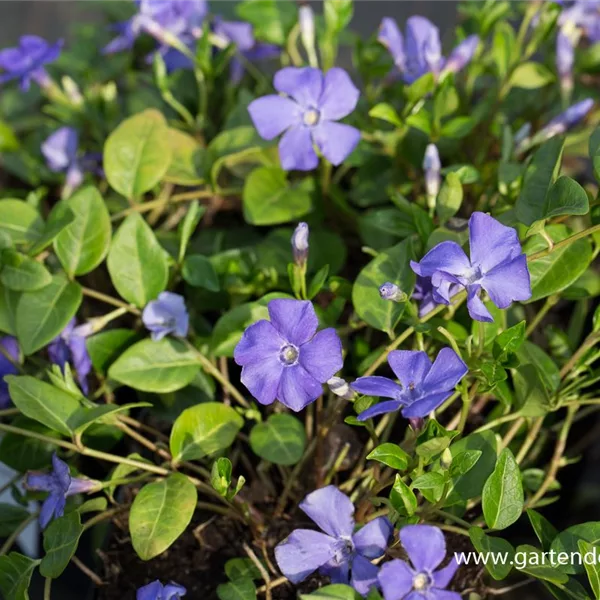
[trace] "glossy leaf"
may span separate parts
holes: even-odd
[[[45,554],[40,565],[40,573],[45,577],[49,577],[55,579],[61,575],[69,563],[77,548],[83,529],[78,511],[72,511],[66,515],[52,521],[44,532],[44,541],[43,543]]]
[[[38,290],[51,283],[52,277],[43,264],[25,255],[10,249],[6,249],[2,251],[0,259],[0,282],[8,289],[21,292]]]
[[[206,158],[205,154],[205,150],[197,140],[190,135],[176,129],[169,128],[167,138],[168,144],[171,148],[172,157],[163,180],[179,185],[186,186],[195,186],[200,184],[204,181],[205,163]]]
[[[376,447],[367,457],[367,459],[377,461],[399,471],[404,471],[408,466],[410,458],[408,454],[401,448],[397,445],[392,443],[383,443]]]
[[[302,457],[306,444],[306,437],[304,425],[294,416],[287,414],[272,414],[266,421],[259,423],[253,427],[250,433],[250,445],[254,453],[261,458],[275,464],[290,466],[296,464]]]
[[[503,580],[508,576],[512,569],[512,562],[514,557],[515,551],[513,547],[508,541],[501,538],[488,535],[479,527],[471,527],[468,532],[472,543],[476,551],[482,554],[489,553],[493,553],[497,556],[507,557],[504,565],[499,561],[488,560],[485,565],[487,570],[495,580]]]
[[[35,560],[12,551],[9,555],[0,556],[0,590],[3,594],[5,598],[12,600],[29,600],[29,596],[28,591],[31,578],[36,567],[40,564],[40,560]]]
[[[38,211],[30,205],[23,201],[12,199],[2,199],[0,202],[0,234],[6,234],[13,244],[20,244],[36,242],[42,236],[44,229],[44,223]]]

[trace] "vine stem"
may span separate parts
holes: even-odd
[[[51,600],[51,598],[52,578],[48,577],[45,580],[44,590],[44,594],[43,596],[44,600]]]
[[[134,306],[126,303],[113,297],[108,295],[86,287],[82,287],[82,292],[84,295],[114,306],[125,309],[126,311],[136,315],[137,316],[141,316],[141,311]]]
[[[582,356],[600,340],[600,332],[592,332],[586,339],[580,347],[563,367],[560,371],[560,376],[561,380],[565,378],[567,374],[569,374],[575,365]]]
[[[525,337],[528,338],[541,322],[549,311],[559,300],[559,296],[555,295],[550,295],[546,300],[543,306],[537,313],[534,319],[528,326],[525,333]]]
[[[38,517],[38,513],[34,513],[29,515],[11,534],[7,539],[0,549],[0,556],[5,555],[12,547],[21,533]]]
[[[600,225],[596,225],[577,233],[554,244],[551,248],[547,248],[527,257],[527,261],[530,262],[543,258],[557,249],[567,246],[576,241],[600,231]]]

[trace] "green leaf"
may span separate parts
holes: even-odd
[[[4,121],[0,119],[0,152],[13,152],[19,150],[19,142],[12,128]]]
[[[68,514],[52,521],[44,533],[44,537],[43,546],[46,553],[40,565],[40,573],[45,577],[49,577],[55,579],[61,575],[69,563],[77,548],[81,536],[83,532],[83,527],[80,520],[80,515],[78,511],[73,511]]]
[[[43,264],[25,255],[10,249],[4,249],[1,254],[0,267],[0,282],[7,288],[16,291],[34,291],[42,288],[51,283],[52,277]]]
[[[134,408],[147,407],[154,406],[150,403],[146,402],[139,402],[122,405],[110,404],[99,405],[93,408],[87,407],[81,407],[68,419],[68,424],[74,433],[83,433],[89,426],[98,421],[105,422],[112,422],[106,417],[122,412],[130,410]]]
[[[191,203],[179,229],[180,244],[179,246],[178,263],[182,262],[185,256],[190,240],[196,229],[202,217],[206,211],[206,207],[200,205],[197,200]]]
[[[401,127],[403,123],[401,119],[394,108],[390,104],[386,103],[379,103],[371,109],[368,113],[370,117],[383,120],[396,126]]]
[[[187,409],[178,417],[173,426],[170,438],[170,449],[175,461],[183,461],[196,460],[229,447],[244,423],[243,419],[232,407],[216,402],[206,402]]]
[[[17,305],[16,316],[16,331],[23,353],[28,356],[44,347],[60,334],[77,312],[82,300],[82,290],[78,283],[71,282],[63,275],[59,274],[52,277],[51,283],[39,290],[22,294]]]
[[[507,329],[501,333],[494,339],[493,352],[494,358],[498,360],[504,360],[509,354],[516,353],[522,345],[525,339],[526,324],[525,321],[521,321],[521,322]]]
[[[127,478],[130,475],[140,470],[140,468],[122,463],[117,465],[108,478],[112,482]],[[137,453],[134,453],[127,456],[127,458],[143,462],[149,463],[152,462]],[[115,483],[106,488],[107,492],[112,499],[115,491],[118,486],[119,485]]]
[[[232,463],[227,457],[219,457],[213,464],[211,471],[211,485],[221,496],[226,497],[228,493],[231,484],[232,470]]]
[[[270,415],[266,421],[259,423],[252,428],[250,435],[250,445],[254,453],[261,458],[275,464],[288,466],[296,464],[302,457],[306,446],[306,437],[304,425],[294,416],[282,413]]]
[[[544,216],[542,217],[546,219],[563,215],[586,215],[589,211],[589,203],[587,194],[580,184],[574,180],[566,176],[561,176],[554,182],[549,191],[546,198],[546,207]]]
[[[51,456],[56,449],[55,445],[31,437],[27,437],[14,433],[9,432],[4,434],[0,442],[0,462],[21,473],[31,470],[40,470],[51,465]],[[17,428],[38,433],[51,438],[61,438],[59,434],[40,423],[21,415],[10,424]]]
[[[124,196],[131,199],[137,198],[154,187],[163,177],[167,171],[171,162],[172,148],[168,142],[169,130],[164,116],[156,109],[148,109],[123,121],[109,136],[105,143],[103,164],[106,177],[111,187]]]
[[[58,203],[53,208],[48,217],[41,235],[28,250],[29,256],[36,256],[48,246],[64,228],[74,221],[75,217],[74,213],[68,208],[62,205],[62,203]]]
[[[516,548],[516,553],[521,556],[522,565],[515,564],[518,570],[540,580],[544,580],[557,584],[564,584],[569,580],[568,576],[560,570],[548,565],[548,558],[541,550],[529,545],[521,545]]]
[[[67,392],[33,377],[28,375],[18,376],[11,375],[4,378],[8,384],[10,396],[15,405],[24,415],[45,425],[51,429],[67,436],[72,435],[72,429],[68,423],[69,419],[81,406],[78,400]]]
[[[353,304],[359,317],[372,327],[386,332],[391,336],[404,312],[406,303],[398,303],[382,299],[379,293],[379,287],[386,282],[395,283],[409,298],[414,287],[415,279],[414,273],[410,267],[410,260],[415,258],[411,240],[407,239],[380,254],[365,267],[360,272],[353,286],[352,297]]]
[[[552,543],[558,534],[558,532],[554,526],[544,517],[538,512],[532,509],[528,509],[526,512],[532,526],[542,546],[542,550],[549,551]]]
[[[483,454],[481,450],[467,450],[460,453],[453,457],[450,468],[450,475],[454,478],[464,475],[470,471],[477,463]]]
[[[4,503],[0,503],[0,538],[6,538],[12,534],[18,527],[22,523],[31,515],[24,507]]]
[[[477,120],[472,117],[460,116],[450,120],[443,124],[440,134],[442,138],[461,139],[469,135],[477,124]]]
[[[227,583],[218,585],[216,590],[219,600],[255,600],[257,597],[256,587],[252,579],[247,577],[241,577]]]
[[[136,497],[131,508],[129,519],[129,526],[133,548],[142,560],[149,560],[159,555],[172,545],[185,530],[191,521],[197,502],[197,492],[195,486],[185,475],[175,473],[163,480],[145,485],[140,491]]]
[[[593,522],[587,522],[570,527],[558,534],[552,542],[551,549],[557,555],[560,553],[566,553],[570,556],[572,552],[579,552],[579,541],[583,540],[595,546],[600,543],[600,520]],[[584,572],[584,566],[575,561],[571,561],[560,565],[561,572],[571,575],[580,574]]]
[[[600,181],[600,126],[594,130],[594,131],[590,137],[589,142],[589,152],[592,162],[596,179]]]
[[[523,185],[515,206],[518,220],[529,226],[541,218],[545,213],[547,205],[546,197],[552,185],[558,174],[560,167],[564,143],[564,137],[554,137],[542,145],[536,152],[524,175]]]
[[[227,577],[232,581],[242,578],[248,578],[260,581],[262,579],[262,575],[251,559],[247,558],[235,558],[227,561],[224,568]]]
[[[4,199],[0,201],[0,235],[6,234],[13,244],[21,244],[35,242],[42,236],[44,229],[44,223],[38,211],[30,205],[23,201],[12,199]]]
[[[407,469],[410,459],[409,455],[398,445],[391,443],[384,443],[376,447],[367,457],[368,460],[374,460],[399,471],[403,471]]]
[[[541,64],[533,62],[526,62],[519,65],[514,71],[510,79],[510,86],[525,89],[536,89],[547,85],[553,82],[555,78],[551,71]]]
[[[583,560],[588,579],[596,600],[600,599],[600,567],[598,564],[597,551],[597,547],[583,540],[579,540],[578,543],[580,554]],[[586,561],[585,556],[590,553],[594,558],[590,561]]]
[[[333,584],[324,586],[309,594],[300,594],[300,600],[329,600],[333,599],[346,600],[362,600],[362,596],[351,587],[349,585],[339,584]]]
[[[417,499],[414,493],[402,480],[399,474],[396,474],[395,481],[389,497],[392,506],[397,512],[411,516],[416,512],[418,505]]]
[[[520,469],[511,451],[506,447],[500,455],[494,470],[484,485],[482,497],[482,506],[486,524],[492,529],[500,530],[508,527],[519,519],[523,510],[524,498]]]
[[[526,364],[531,364],[535,366],[541,379],[548,390],[552,391],[556,391],[560,384],[560,373],[556,364],[548,354],[538,346],[526,340],[519,350],[517,355],[521,363]]]
[[[112,231],[109,213],[102,197],[96,188],[92,186],[88,186],[79,190],[72,197],[62,201],[60,206],[71,211],[75,216],[74,221],[65,227],[56,237],[54,241],[54,249],[65,270],[70,277],[83,275],[92,271],[103,261],[107,254],[111,239]]]
[[[436,202],[436,210],[441,226],[457,213],[460,208],[463,198],[463,190],[459,177],[456,173],[449,172],[442,186]]]
[[[108,255],[107,264],[111,279],[118,293],[126,300],[140,307],[144,307],[148,302],[154,299],[166,288],[168,281],[168,263],[166,253],[157,240],[153,231],[139,213],[132,213],[124,221],[115,234]]]
[[[3,286],[0,283],[0,331],[16,337],[16,309],[20,294]]]
[[[582,238],[566,246],[556,249],[546,256],[528,263],[531,280],[532,296],[528,302],[532,302],[564,290],[578,279],[588,267],[592,259],[592,247],[588,238]],[[554,242],[560,241],[570,236],[572,233],[565,225],[549,225],[544,229]],[[530,255],[547,248],[547,243],[541,235],[535,235],[527,241],[524,247],[524,253]]]
[[[282,2],[275,0],[249,0],[239,3],[236,7],[236,13],[242,20],[250,22],[254,27],[254,33],[257,38],[266,42],[280,46],[284,46],[286,42],[288,33],[297,21],[297,8],[294,3]]]
[[[286,172],[277,167],[268,167],[264,166],[254,169],[246,179],[243,192],[243,202],[244,218],[249,224],[258,225],[271,225],[284,223],[297,220],[310,212],[312,205],[311,193],[307,186],[311,183],[307,178],[298,185],[290,185],[287,180]]]
[[[412,481],[411,488],[418,489],[428,501],[434,503],[439,501],[443,494],[446,480],[441,473],[433,472],[429,472],[421,475]]]
[[[15,600],[29,600],[28,590],[34,569],[40,564],[40,560],[35,560],[12,551],[9,555],[0,556],[0,590],[6,599]]]
[[[163,393],[173,392],[186,386],[193,380],[200,367],[196,354],[182,341],[168,337],[158,341],[145,339],[128,348],[110,367],[108,373],[110,378],[135,389],[148,392]]]
[[[172,158],[164,177],[165,181],[179,185],[186,186],[195,186],[203,183],[204,178],[206,155],[206,151],[196,139],[190,135],[173,128],[169,128],[167,138],[168,144],[171,148]]]
[[[468,532],[471,540],[477,552],[481,554],[492,554],[499,559],[495,562],[488,559],[485,565],[492,578],[496,580],[503,580],[508,576],[512,569],[515,551],[512,545],[507,540],[487,535],[480,527],[471,527]],[[505,563],[500,562],[506,557]]]
[[[519,410],[520,415],[526,417],[542,417],[546,415],[551,408],[551,399],[549,393],[544,384],[537,368],[532,364],[519,365],[519,369],[513,370],[513,382],[515,390],[516,400],[516,406]]]
[[[136,332],[128,329],[114,329],[105,331],[86,338],[86,346],[94,369],[101,373],[105,373],[112,363],[137,339],[138,335]]]
[[[308,285],[307,298],[311,300],[322,290],[327,280],[329,273],[330,266],[326,264],[316,273]]]
[[[196,254],[187,256],[183,264],[182,275],[185,281],[192,286],[206,289],[213,292],[218,292],[220,288],[219,278],[211,261],[205,256]]]

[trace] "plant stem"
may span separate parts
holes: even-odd
[[[29,515],[11,534],[7,539],[0,549],[0,556],[7,554],[14,544],[22,532],[38,517],[38,513],[34,513]]]
[[[516,461],[519,465],[524,460],[531,447],[534,443],[538,436],[540,430],[542,426],[544,419],[543,417],[538,417],[535,421],[523,443],[516,457]]]
[[[140,316],[141,312],[139,309],[132,305],[126,303],[113,297],[97,291],[86,287],[82,287],[83,294],[89,297],[99,300],[103,302],[117,307],[122,308],[135,315]]]
[[[600,332],[594,332],[590,334],[579,348],[562,368],[560,371],[560,377],[562,381],[571,371],[581,357],[600,340]]]
[[[535,317],[526,330],[525,335],[526,338],[530,336],[533,331],[534,331],[544,318],[549,311],[559,300],[559,296],[555,295],[550,295],[546,300],[546,301],[542,307],[537,313]]]
[[[20,410],[16,408],[7,408],[9,409],[4,409],[0,410],[0,418],[5,417],[15,416],[21,414]]]
[[[530,262],[543,258],[558,249],[567,246],[576,241],[600,231],[600,225],[596,225],[577,233],[554,244],[553,248],[547,248],[527,257],[527,261]]]
[[[45,579],[44,592],[43,599],[46,600],[51,600],[51,596],[52,578],[48,577]]]

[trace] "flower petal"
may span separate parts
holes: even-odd
[[[52,454],[53,475],[55,480],[58,485],[65,495],[71,483],[71,477],[69,468],[67,464],[58,457],[56,453]]]
[[[353,541],[356,549],[360,554],[370,559],[374,559],[383,555],[388,546],[391,537],[393,533],[393,526],[387,517],[377,517],[359,530],[353,537]]]
[[[270,301],[268,305],[268,310],[272,325],[280,334],[287,341],[297,346],[301,346],[310,340],[315,335],[318,325],[318,319],[311,301],[303,301],[292,299],[276,299]]]
[[[404,406],[404,402],[393,400],[389,401],[381,402],[375,405],[360,413],[356,418],[360,421],[365,421],[369,419],[382,414],[386,414],[390,412],[394,412],[398,410]]]
[[[432,571],[444,560],[446,553],[446,544],[444,536],[441,530],[437,527],[426,525],[410,525],[403,527],[400,531],[400,540],[409,557],[416,572],[427,571]]]
[[[432,573],[433,582],[433,586],[437,588],[446,588],[454,576],[459,566],[457,561],[454,556],[451,561],[444,567]]]
[[[511,260],[499,265],[484,275],[480,283],[483,288],[489,294],[490,298],[498,308],[505,309],[514,301],[524,301],[530,299],[532,294],[531,289],[530,275],[527,264],[527,260],[526,255],[522,254]]]
[[[319,573],[330,578],[330,584],[339,584],[348,585],[350,582],[350,565],[348,560],[343,560],[342,564],[338,564],[337,560],[333,559],[319,569]]]
[[[457,72],[463,69],[472,59],[479,44],[479,37],[476,35],[471,35],[456,46],[450,55],[444,68],[448,71],[453,72]]]
[[[40,512],[39,518],[40,528],[45,529],[52,519],[63,516],[66,503],[66,497],[59,492],[55,491],[56,492],[51,492],[42,505]]]
[[[272,323],[266,320],[261,320],[247,327],[234,350],[234,360],[238,365],[243,366],[251,363],[267,361],[277,357],[281,348],[286,342],[280,335]]]
[[[351,585],[357,592],[363,596],[367,595],[373,586],[378,586],[378,578],[379,568],[371,563],[368,559],[356,554],[352,562],[351,581]]]
[[[391,398],[401,403],[403,390],[397,383],[387,377],[377,376],[369,376],[367,377],[360,377],[351,384],[352,389],[362,394],[378,397]]]
[[[429,590],[429,596],[426,600],[461,600],[462,596],[459,593],[446,590],[436,589],[438,588],[433,588]],[[414,600],[422,600],[420,598]]]
[[[296,412],[301,410],[320,396],[323,391],[322,385],[299,364],[283,368],[277,394],[277,399],[287,407]]]
[[[481,289],[479,285],[472,285],[467,288],[468,295],[467,296],[467,306],[469,314],[473,320],[487,322],[494,322],[493,317],[479,296],[480,289]]]
[[[275,557],[278,565],[283,574],[294,584],[298,584],[319,568],[334,557],[337,547],[337,540],[320,532],[299,529],[292,532],[289,537],[275,547]]]
[[[474,212],[469,220],[469,233],[471,265],[480,267],[481,271],[485,273],[494,267],[508,260],[516,257],[523,252],[515,229],[504,225],[492,217],[482,212]]]
[[[163,594],[164,600],[177,600],[182,597],[186,595],[187,591],[184,587],[176,583],[170,582],[164,586],[164,590]]]
[[[322,121],[312,130],[313,139],[321,151],[325,158],[335,166],[340,165],[353,151],[360,141],[361,135],[359,130],[351,126],[331,121]]]
[[[300,364],[318,381],[322,383],[326,382],[342,368],[343,364],[341,341],[337,334],[336,330],[332,328],[328,328],[320,331],[309,341],[302,345],[300,350],[299,359]]]
[[[413,384],[420,384],[425,378],[431,367],[431,361],[426,353],[422,351],[416,351],[396,350],[389,353],[388,358],[388,363],[400,381],[403,387],[406,388]]]
[[[318,69],[310,67],[299,68],[295,67],[287,67],[278,71],[274,77],[273,84],[276,90],[289,95],[304,108],[318,108],[323,88],[323,73]]]
[[[409,18],[406,24],[406,42],[405,46],[407,70],[410,80],[414,80],[426,73],[430,71],[437,73],[441,67],[442,59],[439,29],[430,21],[424,17],[416,15]]]
[[[442,392],[430,394],[420,398],[402,409],[402,415],[407,418],[425,418],[430,413],[435,410],[452,394],[451,390]]]
[[[69,339],[68,344],[71,356],[71,361],[76,372],[79,383],[84,393],[87,394],[89,390],[87,380],[87,378],[92,369],[92,364],[91,359],[87,350],[86,339],[82,336],[73,334]]]
[[[387,17],[382,19],[379,29],[377,40],[388,49],[396,66],[402,71],[405,67],[404,38],[395,20]]]
[[[452,390],[456,385],[468,371],[468,367],[452,348],[445,347],[440,350],[429,372],[424,380],[424,388],[431,391],[441,391]]]
[[[276,354],[268,359],[250,362],[243,367],[240,380],[260,404],[267,405],[273,403],[278,396],[278,392],[280,385],[284,368]]]
[[[354,528],[354,505],[348,497],[333,485],[329,485],[308,494],[298,507],[306,514],[326,533],[335,538],[351,538]]]
[[[385,600],[403,600],[412,589],[413,585],[414,572],[405,561],[399,559],[395,559],[382,566],[379,573],[378,578]]]
[[[163,589],[161,582],[157,580],[153,582],[142,587],[137,590],[136,600],[156,600],[161,597]]]
[[[253,122],[260,136],[267,140],[272,140],[289,128],[301,122],[301,110],[298,104],[291,99],[276,95],[267,95],[251,102],[248,106],[248,111]]]
[[[425,277],[430,277],[437,271],[443,271],[455,275],[462,275],[470,270],[471,265],[465,253],[456,242],[446,241],[437,245],[431,250],[418,262],[411,261],[411,269],[418,275]]]
[[[50,491],[54,489],[54,483],[53,476],[45,473],[30,472],[26,474],[25,484],[25,488],[34,491]]]
[[[311,129],[302,125],[289,128],[282,137],[278,146],[281,165],[283,169],[287,171],[294,170],[309,171],[314,169],[318,166],[319,160],[317,155],[313,147]]]
[[[319,103],[319,107],[322,119],[336,121],[345,117],[351,113],[356,107],[360,93],[358,89],[354,84],[346,71],[340,68],[332,68],[325,74],[323,90]]]

